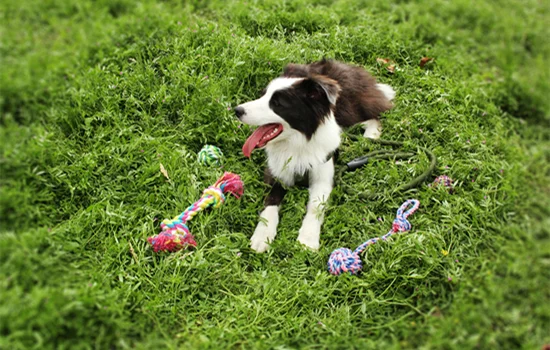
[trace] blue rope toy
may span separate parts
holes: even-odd
[[[390,236],[400,232],[406,232],[411,230],[411,225],[407,218],[415,212],[420,207],[420,202],[415,199],[410,199],[403,203],[397,211],[396,219],[393,221],[392,228],[388,233],[383,236],[370,239],[359,246],[353,251],[347,248],[339,248],[332,252],[328,261],[328,269],[331,274],[335,275],[339,275],[345,272],[350,272],[350,274],[357,274],[362,268],[362,263],[359,255],[369,246],[374,244],[381,240],[386,241]],[[411,204],[412,206],[410,209],[406,210]]]

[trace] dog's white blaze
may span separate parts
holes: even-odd
[[[298,81],[305,79],[303,78],[296,78],[280,77],[275,79],[270,82],[266,89],[266,95],[269,95],[269,98],[276,91],[281,89],[285,89],[290,87]]]
[[[260,215],[260,219],[254,232],[251,238],[251,248],[259,253],[264,252],[268,249],[270,241],[271,243],[275,237],[277,232],[277,228],[279,220],[279,206],[272,205],[265,208]]]

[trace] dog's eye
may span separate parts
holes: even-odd
[[[280,98],[279,101],[280,106],[287,108],[290,107],[291,103],[289,99],[286,97],[282,98]]]
[[[275,92],[271,97],[270,102],[271,105],[275,107],[289,107],[290,103],[288,97],[283,94],[279,92]]]

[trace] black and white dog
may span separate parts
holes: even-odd
[[[390,86],[376,83],[375,79],[363,68],[329,60],[324,60],[307,65],[289,64],[284,70],[282,76],[271,81],[261,98],[238,106],[233,110],[242,123],[259,126],[246,141],[243,147],[243,154],[249,158],[254,148],[264,148],[267,154],[268,165],[265,172],[265,181],[272,187],[265,201],[265,207],[261,214],[261,218],[251,239],[251,248],[258,252],[264,252],[275,237],[279,220],[279,208],[286,191],[283,186],[288,187],[296,184],[302,179],[308,180],[309,190],[309,200],[306,214],[299,232],[298,241],[311,249],[318,250],[325,207],[333,187],[334,167],[334,155],[341,142],[340,134],[342,129],[362,122],[366,128],[364,137],[378,138],[382,130],[378,118],[381,113],[392,108],[391,100],[395,97],[395,92]]]

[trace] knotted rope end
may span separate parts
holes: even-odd
[[[240,198],[244,192],[244,184],[241,179],[240,176],[226,171],[216,182],[213,186],[211,186],[204,190],[203,195],[200,200],[191,205],[188,209],[178,216],[172,219],[163,220],[161,227],[162,231],[158,235],[148,238],[148,242],[152,245],[154,252],[165,251],[172,252],[190,247],[196,247],[197,243],[187,227],[186,222],[199,212],[211,206],[215,208],[219,207],[225,200],[225,193],[233,194],[236,198]]]
[[[151,245],[155,253],[162,251],[173,252],[191,247],[195,248],[197,244],[194,238],[191,233],[186,233],[182,234],[171,231],[164,231],[156,235],[147,239]]]
[[[359,273],[362,268],[362,263],[358,253],[354,252],[347,248],[339,248],[332,252],[330,256],[327,264],[329,272],[334,275],[339,275],[343,273],[348,272],[353,275]]]
[[[214,186],[222,189],[223,193],[229,193],[238,198],[242,196],[244,192],[244,184],[239,175],[229,172],[225,172],[217,181]]]
[[[360,272],[362,268],[362,263],[359,255],[369,246],[375,244],[381,240],[386,241],[393,233],[400,232],[405,232],[411,230],[411,224],[406,218],[411,215],[419,208],[420,202],[415,199],[411,199],[402,204],[397,211],[396,219],[394,221],[392,225],[392,230],[382,237],[376,237],[368,240],[360,245],[353,251],[347,248],[340,248],[333,251],[330,256],[327,265],[329,272],[334,275],[340,275],[343,273],[348,272],[353,275],[354,275]],[[412,205],[412,207],[407,210],[407,208]]]

